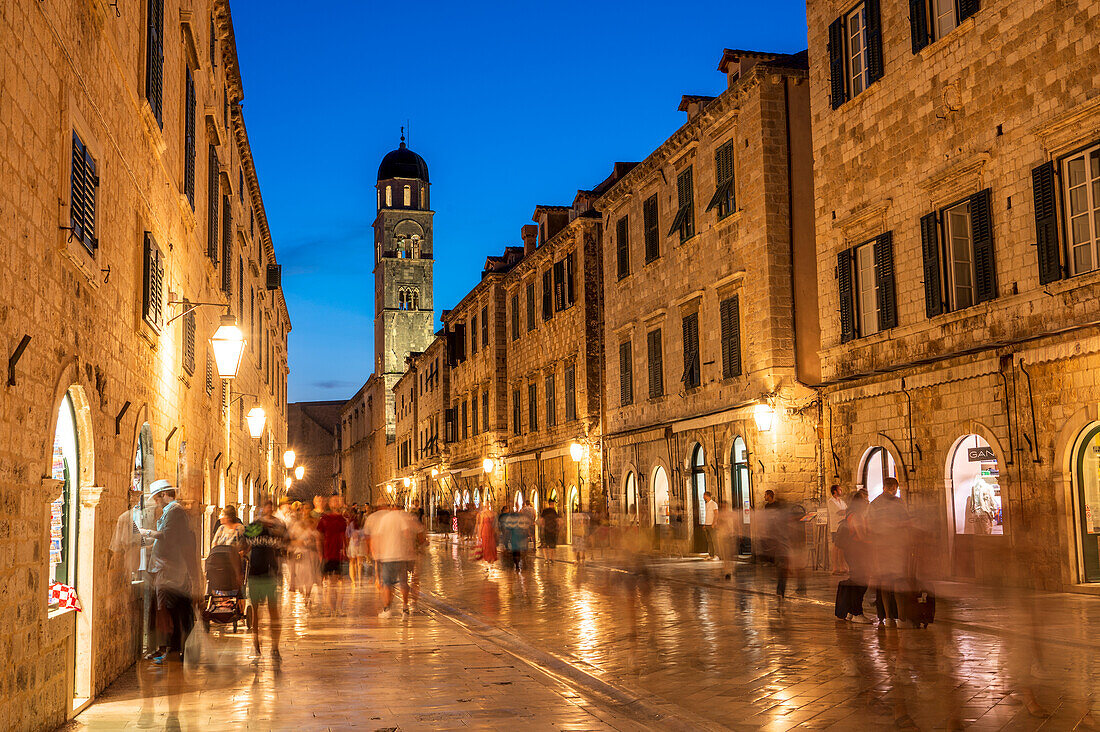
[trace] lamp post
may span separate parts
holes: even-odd
[[[230,313],[222,316],[219,326],[210,340],[219,377],[228,380],[236,378],[243,353],[245,342],[243,335],[234,318]]]
[[[774,422],[775,411],[771,405],[767,403],[756,404],[754,409],[753,416],[759,431],[764,432],[771,430]]]

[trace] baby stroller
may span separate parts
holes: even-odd
[[[212,548],[205,562],[206,589],[201,614],[204,627],[208,632],[211,623],[226,625],[232,622],[234,634],[238,629],[238,622],[243,619],[248,629],[252,629],[254,609],[246,602],[245,581],[247,562],[241,558],[239,551],[234,546],[222,545]]]

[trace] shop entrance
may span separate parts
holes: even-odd
[[[624,485],[624,516],[626,525],[635,525],[639,523],[637,478],[634,472],[630,470],[627,474]]]
[[[76,540],[79,518],[79,456],[74,407],[70,396],[66,394],[58,411],[53,444],[51,477],[63,483],[61,495],[51,504],[50,543],[49,555],[50,569],[50,581],[76,587],[77,581]]]
[[[955,576],[976,577],[982,546],[988,546],[982,537],[999,536],[1004,534],[1002,499],[997,458],[990,443],[978,434],[968,434],[958,439],[949,457],[950,506],[955,532],[953,560]]]
[[[742,555],[751,554],[751,519],[753,503],[751,481],[751,474],[748,458],[748,452],[744,439],[737,435],[734,441],[731,457],[732,475],[732,497],[731,510],[738,512],[740,516],[737,526],[739,530],[738,547],[738,553]]]
[[[862,480],[861,487],[867,491],[869,501],[872,501],[882,493],[883,487],[883,482],[887,477],[896,478],[897,474],[896,464],[891,453],[882,446],[875,446],[870,448],[864,453],[863,460]]]
[[[1100,582],[1100,424],[1095,424],[1085,430],[1080,440],[1075,461],[1075,466],[1078,490],[1078,521],[1082,562],[1082,579],[1086,582]]]
[[[697,553],[706,553],[708,549],[705,532],[702,526],[702,522],[705,511],[705,500],[703,495],[706,490],[705,457],[702,445],[697,444],[692,451],[691,462],[691,477],[693,508],[693,523],[692,552]]]

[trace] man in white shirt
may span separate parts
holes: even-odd
[[[702,523],[706,536],[708,548],[708,558],[713,559],[719,559],[716,550],[716,520],[718,508],[718,504],[713,498],[711,492],[707,491],[703,493],[704,506],[704,510],[702,518]]]
[[[836,543],[836,534],[841,520],[845,518],[848,507],[842,497],[842,492],[839,485],[831,485],[830,490],[830,496],[827,502],[828,526],[831,548],[830,552],[831,564],[833,568],[832,575],[842,575],[847,573],[848,569],[842,553]]]
[[[381,577],[384,608],[378,617],[387,618],[391,616],[390,605],[392,601],[394,586],[400,585],[403,603],[403,613],[409,614],[409,574],[416,559],[417,549],[423,537],[423,528],[413,515],[403,510],[392,509],[383,512],[372,526],[369,538],[372,555],[378,564]]]

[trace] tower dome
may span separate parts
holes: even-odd
[[[380,164],[377,176],[377,181],[399,178],[420,180],[425,183],[429,183],[428,168],[423,158],[408,148],[405,143],[403,134],[402,139],[398,148],[385,155]]]

